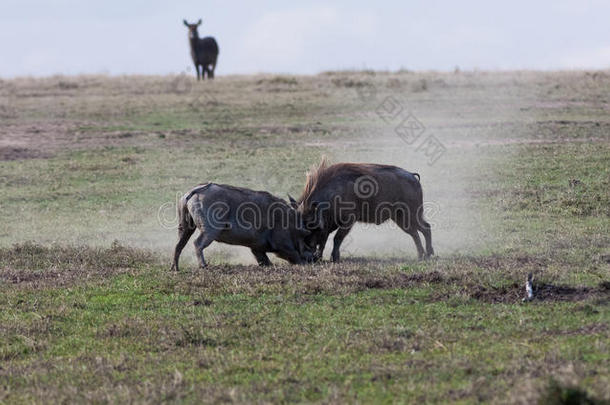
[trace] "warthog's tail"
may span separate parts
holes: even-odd
[[[191,190],[189,193],[184,195],[183,198],[186,200],[184,201],[186,205],[186,203],[193,195],[200,191],[202,191],[208,188],[211,184],[212,183],[202,183]]]
[[[178,233],[179,239],[175,249],[173,262],[171,270],[179,271],[179,267],[178,264],[180,255],[183,249],[195,230],[196,226],[192,217],[189,211],[187,203],[192,196],[198,192],[206,189],[211,184],[207,183],[196,187],[186,194],[182,196],[178,204],[177,211],[179,224],[178,225]]]
[[[426,253],[425,257],[429,257],[433,255],[434,251],[432,246],[431,227],[424,217],[424,211],[425,209],[423,201],[423,191],[420,183],[419,187],[417,199],[418,199],[418,205],[416,217],[417,227],[419,231],[421,231],[424,236],[426,244]],[[419,182],[420,178],[418,173],[413,173],[417,178]]]

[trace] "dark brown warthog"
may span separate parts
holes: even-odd
[[[298,212],[285,201],[265,192],[212,183],[207,183],[194,188],[180,199],[178,208],[179,224],[179,240],[176,246],[172,268],[178,271],[178,264],[180,253],[197,227],[201,232],[195,241],[196,254],[201,267],[207,266],[202,251],[214,241],[250,247],[259,264],[263,266],[271,264],[266,252],[271,252],[293,264],[299,264],[310,261],[313,256],[303,239],[311,233],[304,228]]]
[[[336,262],[340,259],[340,245],[350,231],[355,222],[362,222],[380,224],[390,219],[413,238],[420,259],[433,255],[430,225],[423,219],[423,196],[418,174],[409,172],[398,167],[377,164],[342,163],[328,166],[324,159],[320,165],[309,172],[304,190],[298,201],[290,198],[292,206],[302,215],[305,226],[314,233],[305,240],[309,246],[316,250],[315,258],[320,259],[330,232],[336,231],[331,259]],[[424,235],[427,249],[424,251],[418,231]]]

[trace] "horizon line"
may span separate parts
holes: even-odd
[[[263,71],[248,73],[237,73],[219,74],[216,78],[259,76],[268,76],[272,75],[279,76],[312,77],[316,76],[349,73],[386,74],[423,74],[427,73],[444,74],[485,73],[497,74],[510,73],[562,73],[573,72],[577,73],[596,72],[610,72],[610,66],[602,68],[587,68],[583,67],[565,68],[530,68],[508,69],[499,68],[485,69],[478,68],[464,69],[457,67],[451,70],[441,69],[419,69],[419,70],[404,68],[394,70],[388,69],[379,69],[353,68],[324,70],[314,73],[298,73]],[[36,75],[20,75],[8,76],[0,75],[0,80],[41,79],[49,79],[63,77],[91,77],[98,76],[111,78],[126,77],[173,77],[183,75],[196,77],[192,71],[183,71],[181,72],[173,72],[152,74],[146,73],[124,73],[102,72],[64,73],[60,73]]]

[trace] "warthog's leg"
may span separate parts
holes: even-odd
[[[203,250],[211,244],[216,238],[217,232],[212,231],[206,232],[202,230],[200,234],[196,239],[194,243],[197,257],[199,262],[200,267],[206,267],[206,263],[204,257]]]
[[[267,266],[271,265],[271,262],[266,253],[267,252],[261,251],[257,251],[253,249],[251,249],[251,250],[257,261],[260,266]]]
[[[173,264],[171,270],[179,271],[178,263],[179,261],[179,257],[183,249],[196,228],[194,227],[187,227],[179,226],[179,240],[175,248]]]
[[[427,258],[435,254],[432,246],[431,229],[430,224],[421,218],[420,218],[418,222],[419,230],[421,231],[424,236],[426,245],[426,253],[425,257]]]
[[[348,234],[351,230],[353,225],[349,225],[348,227],[340,227],[337,231],[334,237],[333,251],[331,257],[333,262],[340,262],[340,247],[344,239]]]
[[[418,227],[417,224],[413,223],[416,219],[407,220],[405,219],[409,217],[400,212],[398,212],[393,220],[402,230],[410,235],[413,239],[417,248],[418,256],[420,260],[424,258],[424,251],[418,231]]]
[[[329,236],[329,232],[323,231],[322,232],[317,239],[317,243],[316,250],[314,257],[314,261],[322,260],[323,256],[323,252]]]
[[[422,260],[425,256],[424,251],[418,231],[415,229],[410,229],[412,230],[404,231],[410,234],[414,241],[417,249],[418,255],[418,259]]]

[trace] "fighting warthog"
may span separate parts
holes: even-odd
[[[299,213],[283,200],[265,192],[212,183],[207,183],[196,187],[180,199],[178,206],[179,224],[178,228],[179,240],[175,248],[172,270],[179,271],[178,263],[181,252],[197,227],[201,231],[194,243],[198,260],[201,267],[206,267],[203,250],[214,241],[249,247],[260,265],[264,266],[272,264],[266,253],[271,252],[293,264],[299,264],[311,261],[313,257],[312,252],[303,241],[311,232],[304,228]]]
[[[291,205],[302,215],[304,224],[313,234],[305,239],[310,248],[316,249],[315,259],[321,259],[329,234],[336,230],[331,259],[336,262],[340,260],[340,245],[356,222],[362,222],[380,224],[390,219],[413,238],[420,259],[433,255],[430,225],[423,218],[423,198],[419,175],[394,166],[375,164],[342,163],[329,166],[324,158],[319,166],[308,172],[304,191],[297,202],[290,196]],[[424,235],[427,249],[424,251],[418,231]]]

